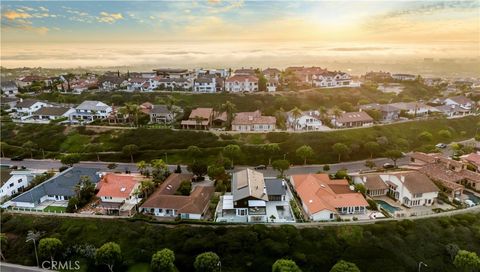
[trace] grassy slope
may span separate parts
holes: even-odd
[[[445,218],[423,220],[379,223],[375,225],[296,229],[290,226],[270,228],[260,225],[244,227],[197,227],[179,226],[172,228],[140,222],[131,222],[124,220],[65,218],[37,217],[22,215],[11,216],[2,214],[2,232],[6,233],[9,239],[6,254],[7,261],[17,263],[32,265],[34,261],[32,245],[25,243],[25,236],[28,230],[34,229],[46,232],[46,237],[56,237],[62,240],[66,248],[75,244],[91,244],[97,247],[108,241],[114,241],[120,244],[126,264],[125,268],[136,263],[149,263],[151,255],[157,250],[167,247],[176,252],[176,264],[180,271],[192,271],[193,258],[201,252],[213,251],[220,255],[224,271],[269,271],[272,264],[278,258],[286,257],[295,260],[305,272],[312,271],[328,271],[337,260],[342,259],[356,263],[362,271],[414,271],[419,260],[427,262],[431,271],[455,271],[444,247],[449,243],[456,243],[460,248],[480,253],[480,219],[478,215],[468,214]]]
[[[273,159],[284,157],[283,154],[288,153],[287,158],[294,163],[303,163],[295,154],[295,150],[300,146],[306,144],[311,146],[315,152],[315,156],[309,159],[309,163],[333,163],[337,161],[337,155],[333,152],[332,147],[335,143],[340,142],[346,144],[352,152],[341,160],[355,160],[368,158],[369,154],[364,147],[365,143],[382,139],[387,141],[375,155],[380,157],[385,150],[396,148],[406,151],[413,150],[430,151],[436,143],[462,140],[474,137],[476,126],[480,120],[479,116],[472,116],[460,119],[441,119],[411,122],[357,129],[341,130],[326,132],[292,133],[278,132],[263,134],[242,134],[217,136],[208,132],[188,131],[175,131],[162,129],[113,130],[101,133],[96,133],[79,129],[69,129],[67,133],[64,127],[53,125],[22,125],[6,124],[2,126],[2,139],[11,145],[20,146],[29,140],[37,144],[38,148],[35,154],[39,159],[42,155],[39,149],[44,149],[49,157],[58,156],[58,152],[85,152],[85,145],[90,142],[102,143],[104,150],[118,152],[114,154],[102,154],[101,159],[107,161],[128,161],[128,157],[119,153],[124,145],[135,144],[140,147],[140,153],[135,156],[137,160],[143,159],[147,160],[164,157],[165,152],[169,153],[169,163],[186,163],[190,161],[186,149],[189,145],[197,145],[203,149],[203,155],[206,160],[213,160],[225,145],[234,143],[242,146],[243,155],[237,162],[241,164],[248,164],[253,165],[267,162],[267,157],[259,145],[265,143],[278,143],[282,149]],[[421,141],[417,136],[424,131],[430,132],[434,138],[430,141]],[[6,155],[16,155],[23,151],[19,148],[11,148],[5,151]],[[452,133],[452,138],[442,138],[438,131],[447,129]],[[95,154],[84,154],[83,159],[96,159]]]

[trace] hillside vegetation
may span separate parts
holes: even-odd
[[[216,252],[221,257],[222,271],[271,271],[272,264],[279,258],[286,258],[294,260],[304,272],[314,272],[328,271],[340,259],[355,263],[363,271],[380,271],[389,272],[416,271],[419,260],[427,263],[429,271],[459,271],[453,266],[447,245],[453,243],[461,249],[480,253],[480,216],[474,213],[435,219],[377,223],[373,225],[314,228],[304,228],[298,229],[292,226],[267,227],[263,225],[257,225],[242,227],[194,227],[184,226],[168,227],[124,220],[39,217],[35,216],[2,214],[2,232],[6,233],[8,241],[4,254],[8,262],[30,265],[36,264],[32,243],[25,243],[28,230],[45,231],[44,237],[54,237],[62,240],[66,258],[74,260],[80,258],[70,250],[75,245],[92,245],[97,248],[107,242],[112,241],[120,244],[124,263],[123,267],[118,267],[115,271],[126,271],[129,266],[140,263],[149,263],[153,253],[163,248],[169,248],[175,252],[175,264],[180,271],[193,271],[192,265],[197,254],[208,251]],[[94,262],[84,257],[81,264],[88,267],[88,271],[95,271]]]
[[[187,163],[191,161],[187,149],[191,144],[200,147],[202,151],[201,157],[208,161],[213,161],[227,144],[238,144],[242,151],[235,164],[251,165],[268,163],[268,157],[263,148],[264,143],[277,143],[281,149],[273,155],[273,159],[285,158],[298,165],[304,161],[296,155],[296,149],[303,145],[311,146],[315,154],[308,159],[308,163],[333,163],[338,161],[338,155],[332,146],[336,143],[343,143],[348,149],[342,156],[342,160],[357,160],[383,156],[385,151],[393,149],[404,151],[416,150],[425,151],[435,151],[434,145],[440,142],[449,142],[473,138],[480,120],[479,116],[470,116],[459,119],[441,119],[417,121],[365,128],[319,132],[296,133],[276,132],[261,134],[223,134],[217,135],[208,132],[198,131],[159,129],[115,129],[97,133],[84,127],[66,127],[55,125],[44,125],[3,123],[1,134],[3,142],[2,150],[7,157],[22,154],[29,157],[31,148],[25,149],[25,143],[29,141],[33,142],[33,156],[40,159],[44,152],[46,157],[59,157],[60,153],[80,153],[83,159],[95,160],[96,156],[89,148],[89,144],[94,143],[99,144],[100,159],[106,161],[129,161],[129,155],[122,154],[122,148],[127,145],[134,144],[139,148],[134,160],[148,160],[162,157],[167,153],[170,163]],[[379,145],[373,150],[367,145],[373,141]]]

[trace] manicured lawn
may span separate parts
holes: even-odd
[[[51,213],[58,212],[56,213],[62,212],[66,212],[66,208],[65,207],[55,206],[48,206],[42,211],[47,212],[53,212]]]

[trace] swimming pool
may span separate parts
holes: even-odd
[[[386,202],[382,200],[376,200],[377,204],[392,214],[394,214],[396,210],[397,211],[401,210],[402,209],[394,206],[393,206]]]
[[[480,204],[480,197],[478,197],[472,193],[467,191],[464,191],[464,193],[468,198],[470,200],[476,204]]]

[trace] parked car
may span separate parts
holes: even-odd
[[[23,159],[23,156],[15,156],[11,158],[11,161],[23,161],[24,157]]]
[[[390,169],[394,168],[394,165],[390,163],[385,163],[384,165],[383,163],[383,168],[386,169]]]
[[[435,146],[438,148],[439,148],[443,149],[447,147],[447,144],[441,143],[439,143]]]
[[[264,165],[259,165],[253,168],[256,170],[264,170],[268,168]]]

